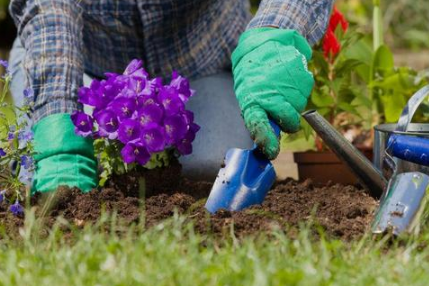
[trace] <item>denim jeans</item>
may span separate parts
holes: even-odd
[[[181,157],[180,161],[182,165],[184,175],[188,177],[198,179],[213,180],[222,164],[226,151],[231,148],[251,148],[253,143],[241,117],[239,107],[235,97],[233,86],[233,79],[229,70],[221,73],[201,78],[191,82],[191,87],[196,90],[196,95],[187,102],[187,108],[194,112],[195,116],[195,122],[201,126],[201,128],[193,144],[193,154]],[[26,85],[25,80],[25,74],[22,64],[25,54],[25,50],[17,38],[10,55],[10,71],[13,77],[11,84],[11,93],[16,105],[21,107],[24,101],[23,92]],[[84,84],[88,86],[91,80],[90,76],[84,75]]]

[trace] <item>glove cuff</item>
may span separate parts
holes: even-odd
[[[264,27],[260,28],[250,29],[243,33],[240,38],[239,43],[236,49],[232,55],[232,59],[233,71],[244,56],[249,53],[256,49],[262,45],[268,42],[277,42],[282,45],[289,46],[294,46],[300,53],[304,55],[308,62],[312,56],[312,50],[306,39],[295,30],[278,29],[274,28]]]
[[[55,114],[46,117],[39,121],[33,128],[34,135],[35,153],[36,151],[35,160],[38,161],[55,155],[64,154],[68,154],[81,155],[95,160],[94,155],[93,138],[85,138],[75,134],[75,128],[70,118],[70,114]]]

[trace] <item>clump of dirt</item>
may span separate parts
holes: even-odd
[[[174,180],[163,181],[163,175],[155,176],[160,184],[155,184],[147,179],[147,190],[145,199],[139,197],[138,186],[138,179],[134,176],[125,176],[112,181],[106,188],[83,194],[77,189],[64,187],[59,188],[53,197],[39,196],[31,202],[36,209],[36,215],[44,216],[48,226],[52,225],[58,216],[62,216],[71,223],[79,227],[97,221],[103,211],[111,212],[116,211],[119,218],[129,224],[139,222],[143,210],[145,213],[145,224],[150,227],[172,217],[175,212],[186,215],[188,220],[194,224],[197,231],[201,233],[211,233],[218,236],[229,235],[232,228],[236,236],[241,237],[249,235],[255,235],[277,229],[295,228],[302,222],[314,221],[315,225],[323,228],[328,235],[348,240],[361,236],[367,229],[373,217],[377,202],[363,191],[353,186],[331,185],[315,188],[310,180],[301,183],[290,180],[278,182],[269,193],[264,203],[260,206],[255,206],[240,212],[230,212],[223,210],[212,216],[204,209],[205,199],[211,190],[211,184],[206,182],[194,182],[178,177]],[[0,224],[9,232],[17,232],[19,227],[23,226],[24,217],[15,217],[9,212],[5,203],[0,203]]]

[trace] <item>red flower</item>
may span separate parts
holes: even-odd
[[[330,56],[331,54],[333,59],[339,52],[341,48],[341,46],[333,31],[328,29],[328,30],[323,41],[323,46],[324,54],[326,58],[329,58],[329,54]]]
[[[339,53],[341,49],[341,45],[339,41],[335,35],[335,31],[340,24],[342,29],[345,33],[348,28],[348,23],[343,14],[334,6],[333,12],[330,19],[327,31],[324,38],[323,43],[323,48],[324,54],[327,59],[331,58],[332,61],[338,53]]]
[[[347,30],[349,25],[343,14],[338,10],[336,6],[334,6],[333,12],[331,16],[328,29],[334,31],[334,33],[339,24],[341,24],[342,29],[345,33]]]

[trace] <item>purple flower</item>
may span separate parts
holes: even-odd
[[[146,95],[144,96],[139,96],[137,100],[138,100],[138,105],[141,106],[145,106],[154,104],[158,104],[158,101],[155,95]]]
[[[159,125],[153,124],[151,126],[142,130],[141,135],[140,137],[142,142],[147,148],[147,149],[150,153],[154,153],[163,151],[165,147],[165,140],[162,128]]]
[[[200,126],[194,123],[190,124],[189,129],[186,134],[184,138],[176,145],[176,147],[181,155],[188,155],[192,153],[192,143],[195,139],[196,137],[196,133],[200,130]]]
[[[136,100],[132,98],[120,97],[112,101],[109,105],[114,113],[121,119],[130,118],[133,114],[137,107]]]
[[[0,203],[4,201],[5,196],[6,192],[6,190],[2,190],[1,192],[0,190]]]
[[[178,113],[184,109],[184,104],[180,98],[178,93],[176,89],[172,87],[166,87],[162,88],[159,93],[159,97],[164,108],[167,116],[174,115]]]
[[[0,158],[6,156],[7,153],[5,152],[3,148],[0,148]]]
[[[28,99],[33,98],[34,94],[34,92],[32,88],[31,87],[27,87],[29,88],[24,89],[23,94],[25,99]]]
[[[171,145],[175,145],[176,143],[181,141],[184,137],[187,131],[187,125],[185,120],[183,116],[179,115],[175,115],[168,117],[164,120],[164,124],[166,139],[167,143]]]
[[[139,138],[140,134],[140,126],[138,122],[134,120],[130,119],[125,119],[127,120],[122,121],[119,127],[118,132],[118,138],[122,143],[127,144],[127,143],[136,139]]]
[[[25,155],[24,155],[20,157],[21,161],[21,166],[23,166],[25,170],[32,169],[33,169],[34,165],[34,160],[31,156]]]
[[[172,80],[170,84],[171,87],[175,87],[177,90],[179,94],[180,99],[185,103],[187,102],[190,97],[194,94],[194,92],[190,87],[189,80],[181,76],[175,71],[172,76]]]
[[[119,122],[117,117],[112,111],[108,110],[102,110],[93,115],[95,116],[94,117],[99,126],[100,136],[107,137],[110,139],[116,139],[117,137],[117,131],[119,126]]]
[[[124,75],[130,75],[132,74],[142,67],[143,63],[143,61],[141,60],[135,59],[133,60],[132,60],[126,68],[124,72]]]
[[[154,123],[159,124],[161,121],[163,117],[163,110],[161,106],[157,104],[152,104],[145,106],[138,110],[137,115],[137,119],[141,125],[143,127]]]
[[[24,214],[24,208],[20,205],[18,200],[16,200],[16,202],[9,207],[10,211],[14,214],[12,215],[19,216]]]
[[[83,104],[84,104],[98,108],[103,108],[105,105],[105,103],[99,95],[91,89],[87,87],[83,87],[79,89],[78,96],[78,101]]]
[[[33,140],[34,138],[34,133],[31,131],[20,130],[18,133],[18,140],[24,144],[26,144],[28,142]]]
[[[130,142],[130,143],[126,144],[124,148],[121,150],[121,154],[123,159],[125,163],[130,164],[136,162],[140,164],[140,165],[144,165],[149,161],[151,156],[145,147],[141,144],[134,143]]]
[[[93,126],[93,118],[90,116],[82,112],[78,111],[76,111],[71,115],[71,119],[73,123],[75,126],[75,132],[76,134],[81,136],[86,137],[92,134]]]
[[[6,69],[8,69],[9,64],[7,64],[9,63],[5,60],[0,59],[0,65],[4,67]]]

